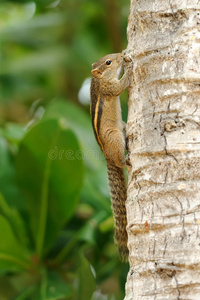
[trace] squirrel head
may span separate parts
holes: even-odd
[[[121,74],[123,62],[123,54],[121,53],[116,53],[112,54],[109,54],[105,56],[93,64],[92,65],[92,75],[98,79],[100,79],[103,77],[107,79],[115,77],[118,78]]]

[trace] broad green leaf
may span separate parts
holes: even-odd
[[[42,274],[41,279],[39,283],[35,284],[35,283],[27,285],[23,290],[23,291],[18,294],[13,300],[52,300],[71,299],[72,293],[73,293],[72,288],[67,282],[63,280],[59,274],[57,272],[51,271],[47,272],[45,269],[41,272]]]
[[[20,209],[23,206],[21,196],[16,183],[15,180],[14,169],[13,162],[13,158],[10,152],[8,145],[6,141],[3,137],[0,137],[0,191],[6,200],[8,204],[18,208]]]
[[[72,215],[76,207],[82,185],[83,175],[83,161],[76,156],[80,150],[78,142],[72,130],[66,127],[62,119],[54,120],[50,119],[39,123],[26,134],[20,145],[16,165],[16,173],[19,185],[25,195],[29,220],[32,233],[34,240],[37,253],[39,257],[51,247],[63,225],[67,222]]]
[[[68,297],[72,296],[72,289],[67,282],[66,282],[60,277],[58,273],[52,271],[47,274],[44,275],[42,279],[40,288],[39,295],[37,298],[39,300],[52,300],[69,299]]]
[[[47,108],[43,118],[45,120],[51,118],[59,118],[61,117],[65,119],[68,126],[73,129],[80,141],[82,147],[82,151],[79,155],[83,158],[86,165],[86,175],[84,179],[84,186],[82,191],[81,198],[86,202],[91,204],[99,209],[102,209],[102,205],[110,214],[111,211],[110,206],[110,202],[108,201],[109,195],[106,166],[105,160],[95,139],[92,127],[90,116],[88,115],[82,110],[74,105],[70,102],[65,102],[60,100],[56,100],[51,102]]]
[[[80,153],[80,157],[83,157],[87,165],[92,169],[98,168],[102,166],[102,161],[105,161],[104,157],[99,148],[96,141],[92,130],[92,126],[90,116],[88,115],[82,110],[70,102],[64,101],[58,99],[51,102],[48,106],[43,118],[45,119],[54,118],[61,118],[61,117],[65,119],[68,126],[73,129],[80,141],[82,148],[82,153]]]
[[[1,239],[0,246],[0,271],[15,271],[19,270],[28,269],[30,268],[30,264],[29,262],[30,256],[27,250],[20,244],[18,240],[15,236],[9,223],[4,216],[0,216],[0,235]]]
[[[96,287],[96,283],[93,272],[92,271],[92,267],[88,260],[85,258],[84,254],[83,249],[81,249],[79,254],[80,264],[79,270],[78,291],[77,300],[87,300],[91,299]]]
[[[0,192],[0,215],[4,216],[9,222],[15,236],[24,248],[28,243],[27,232],[26,232],[24,223],[23,222],[21,217],[20,216],[18,211],[14,208],[10,208],[7,204]]]

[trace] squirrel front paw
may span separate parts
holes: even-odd
[[[133,62],[133,57],[132,50],[126,50],[128,49],[122,51],[123,55],[124,61],[128,63]]]

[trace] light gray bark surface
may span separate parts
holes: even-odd
[[[129,108],[127,136],[128,140],[132,167],[129,174],[127,209],[130,261],[130,270],[127,278],[126,291],[126,300],[150,299],[162,300],[167,299],[200,299],[200,0],[183,0],[132,0],[130,10],[128,26],[128,50],[134,55],[134,63],[132,85],[129,91]]]

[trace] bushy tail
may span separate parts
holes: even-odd
[[[120,257],[122,261],[126,261],[127,260],[129,251],[128,252],[127,243],[128,239],[126,230],[127,222],[125,202],[127,197],[127,193],[126,182],[125,176],[123,168],[118,167],[108,162],[107,163],[108,177],[110,189],[112,207],[114,219],[115,229],[115,243],[118,245]]]

